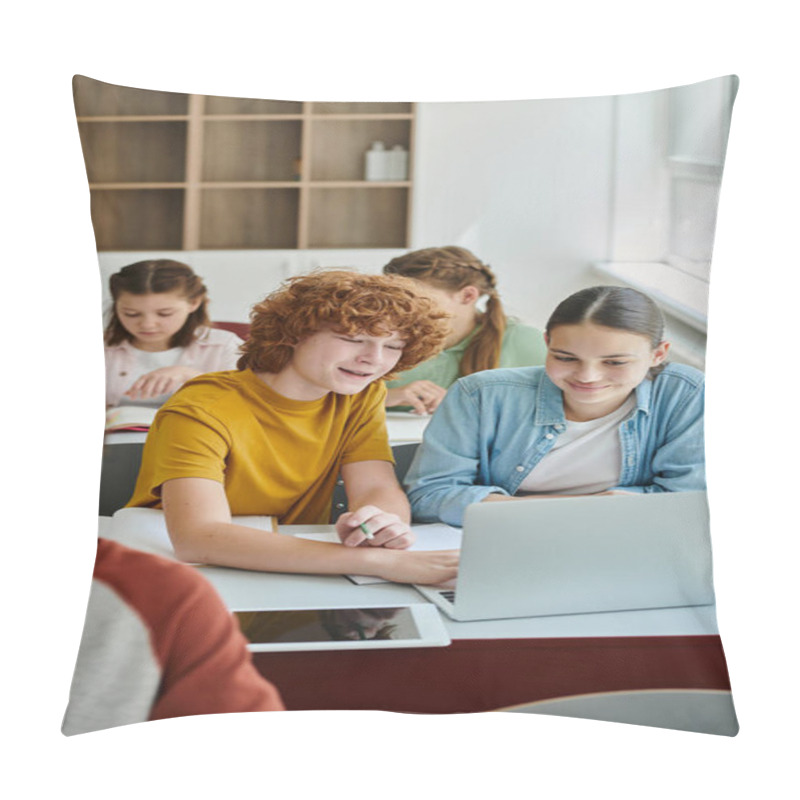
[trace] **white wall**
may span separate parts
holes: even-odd
[[[413,248],[452,244],[469,248],[497,271],[502,299],[510,312],[541,327],[558,301],[576,290],[598,282],[589,265],[608,256],[613,182],[614,102],[610,97],[561,100],[429,103],[418,105],[415,151],[412,238]]]
[[[264,250],[152,252],[105,252],[99,254],[100,276],[102,287],[102,304],[104,314],[110,305],[108,277],[122,267],[140,260],[155,258],[173,258],[188,264],[203,278],[211,298],[210,315],[213,320],[243,322],[248,321],[250,308],[290,275],[305,273],[317,267],[350,267],[366,272],[378,272],[388,260],[406,251],[394,249],[371,250]]]

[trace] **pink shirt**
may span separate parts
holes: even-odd
[[[213,328],[199,328],[193,343],[182,349],[177,365],[193,367],[202,373],[234,369],[238,358],[238,349],[242,342],[240,338],[231,332]],[[105,347],[106,392],[106,406],[115,406],[121,403],[124,391],[130,386],[132,373],[139,371],[136,364],[142,353],[129,342]]]

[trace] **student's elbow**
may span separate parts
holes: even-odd
[[[187,478],[165,482],[162,487],[162,500],[167,530],[176,558],[187,563],[213,563],[215,549],[222,539],[220,524],[231,521],[223,486],[211,480]]]
[[[199,544],[198,537],[191,532],[186,530],[183,526],[173,527],[169,527],[169,534],[175,556],[180,561],[187,563],[204,563],[206,559]]]
[[[188,519],[171,519],[167,518],[167,529],[173,548],[175,556],[178,560],[188,563],[213,563],[213,546],[218,537],[213,530],[216,526],[212,523]]]

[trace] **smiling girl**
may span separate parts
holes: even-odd
[[[360,574],[404,582],[439,583],[455,576],[457,555],[447,552],[405,552],[412,540],[409,503],[395,476],[385,423],[383,378],[396,370],[412,367],[437,352],[447,332],[446,315],[429,298],[415,293],[413,281],[397,277],[365,275],[340,270],[295,277],[252,309],[250,334],[235,370],[208,374],[187,382],[160,410],[149,433],[131,506],[162,507],[176,555],[182,560],[265,571]],[[343,544],[308,541],[233,523],[233,515],[273,516],[282,524],[329,522],[332,491],[340,474],[351,510],[337,518],[336,529]]]
[[[208,297],[205,285],[187,264],[166,259],[157,259],[138,262],[127,266],[111,276],[109,286],[113,303],[105,333],[106,389],[106,406],[137,405],[159,406],[187,380],[202,373],[234,368],[242,340],[233,333],[211,328],[207,311]]]
[[[425,439],[406,477],[415,520],[438,520],[460,526],[467,504],[569,494],[698,490],[705,488],[703,425],[704,375],[687,365],[664,364],[670,345],[664,338],[664,318],[655,303],[644,294],[629,288],[601,286],[579,291],[558,305],[546,325],[547,358],[544,367],[495,370],[462,378],[450,391],[425,432]]]

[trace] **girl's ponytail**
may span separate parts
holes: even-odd
[[[387,274],[396,274],[415,279],[448,292],[454,293],[467,286],[475,286],[482,296],[487,296],[486,310],[480,317],[479,326],[463,355],[460,365],[460,374],[465,375],[499,366],[500,356],[507,320],[496,287],[496,278],[489,266],[481,261],[467,249],[454,246],[421,249],[393,259],[382,270]]]
[[[465,350],[460,363],[460,374],[464,376],[477,372],[489,369],[496,369],[499,365],[502,345],[507,323],[507,318],[496,290],[492,289],[488,296],[486,309],[481,318],[481,325]]]

